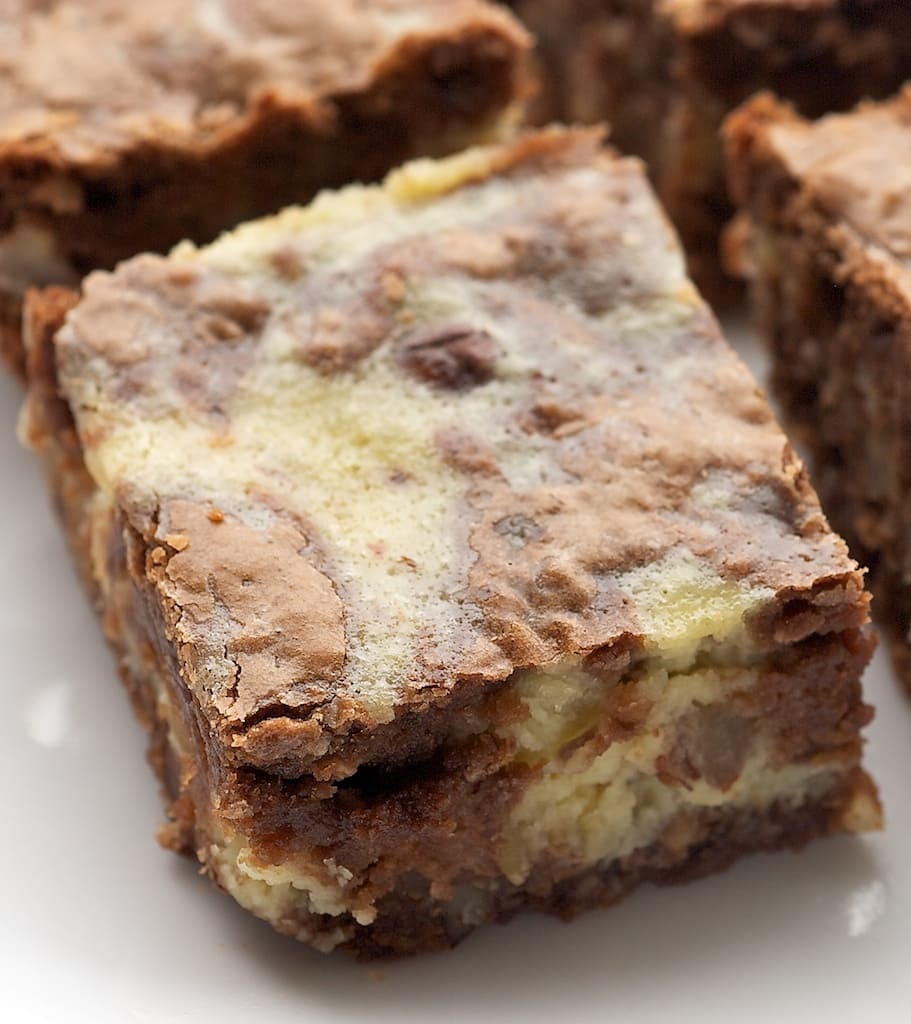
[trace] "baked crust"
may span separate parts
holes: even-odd
[[[399,953],[448,942],[523,905],[568,909],[611,900],[636,881],[702,862],[699,845],[740,835],[706,864],[830,831],[876,828],[879,804],[859,765],[865,708],[858,679],[873,647],[861,574],[827,524],[804,472],[758,390],[684,275],[681,255],[637,164],[601,150],[596,132],[553,130],[443,161],[410,164],[379,188],[354,188],[241,230],[202,250],[185,246],[167,259],[145,256],[85,280],[78,304],[35,293],[29,303],[36,371],[24,425],[53,475],[85,472],[61,459],[53,402],[64,395],[93,485],[67,525],[73,544],[88,534],[88,570],[136,704],[153,729],[153,759],[173,799],[167,845],[195,851],[216,882],[278,929],[319,946]]]
[[[379,178],[392,166],[415,155],[444,153],[495,136],[514,120],[531,84],[525,63],[529,39],[506,12],[478,0],[385,0],[367,5],[358,0],[327,4],[314,0],[289,5],[231,0],[195,5],[172,0],[150,5],[6,0],[0,58],[0,350],[20,370],[24,359],[16,337],[21,293],[29,284],[75,284],[88,270],[110,266],[140,251],[165,251],[185,237],[204,243],[238,222],[311,198],[319,189]]]

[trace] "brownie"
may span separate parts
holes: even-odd
[[[754,312],[772,355],[773,385],[789,420],[811,450],[829,514],[850,541],[856,555],[871,564],[877,614],[888,627],[899,675],[911,688],[911,570],[908,510],[911,500],[911,92],[906,91],[896,99],[810,122],[770,96],[758,97],[728,120],[727,137],[732,190],[747,217],[740,266],[751,278]]]
[[[696,284],[721,303],[737,294],[724,275],[718,257],[719,232],[733,211],[725,187],[719,130],[724,116],[758,90],[769,89],[796,105],[807,117],[847,109],[863,98],[888,98],[911,76],[911,7],[906,0],[514,0],[515,10],[539,34],[543,67],[552,71],[547,114],[591,121],[603,118],[618,126],[614,136],[620,146],[647,158],[663,201],[683,239]]]
[[[666,150],[661,159],[661,194],[690,254],[691,268],[697,280],[722,298],[726,289],[718,259],[719,232],[733,211],[726,192],[719,129],[725,115],[758,90],[770,89],[810,117],[849,108],[862,99],[890,97],[911,75],[911,6],[904,0],[666,0],[666,15],[671,21],[675,42],[674,98],[667,111]]]
[[[394,956],[452,944],[477,926],[532,907],[565,915],[614,901],[642,881],[674,882],[720,868],[747,851],[799,845],[818,835],[878,827],[877,793],[861,767],[861,728],[869,719],[859,682],[873,645],[862,575],[826,522],[805,472],[755,384],[685,275],[682,255],[637,162],[602,150],[597,131],[553,129],[395,171],[382,186],[352,187],[239,229],[206,248],[183,245],[166,258],[147,254],[85,279],[80,295],[59,289],[29,296],[30,396],[22,428],[43,459],[71,541],[140,716],[152,731],[152,759],[172,801],[164,842],[197,854],[207,874],[254,914],[315,947]]]
[[[504,10],[477,0],[301,0],[287,5],[268,0],[160,0],[150,5],[115,0],[4,0],[0,52],[0,355],[20,371],[23,357],[19,335],[22,290],[30,284],[75,284],[86,273],[144,251],[165,251],[185,237],[203,243],[240,221],[309,199],[321,188],[378,178],[405,158],[450,152],[498,135],[515,120],[528,87],[525,59],[528,37]]]

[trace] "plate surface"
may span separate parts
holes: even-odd
[[[5,378],[0,383],[0,637],[3,653],[3,713],[0,717],[0,866],[4,905],[0,918],[0,1019],[12,1023],[112,1024],[190,1022],[396,1022],[486,1021],[665,1023],[669,1020],[749,1024],[849,1021],[903,1022],[911,1021],[911,976],[906,957],[911,933],[911,703],[900,693],[882,651],[866,676],[867,695],[879,712],[869,732],[868,764],[880,784],[888,818],[886,833],[863,839],[839,838],[818,842],[802,853],[752,857],[726,873],[685,887],[641,890],[616,908],[583,916],[570,925],[532,915],[476,934],[453,952],[375,968],[317,954],[273,934],[221,895],[185,861],[159,849],[152,836],[161,816],[156,785],[144,761],[145,738],[133,719],[93,616],[77,584],[33,458],[18,447],[12,434],[21,395]],[[761,371],[761,358],[745,332],[734,332],[747,360]]]

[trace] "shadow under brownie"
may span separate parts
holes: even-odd
[[[402,160],[421,154],[442,154],[495,137],[516,120],[528,87],[525,65],[528,38],[507,12],[476,0],[335,0],[309,0],[283,5],[264,0],[159,0],[155,3],[5,0],[0,38],[0,355],[21,372],[20,312],[22,291],[32,284],[75,284],[86,273],[144,251],[165,251],[185,237],[203,243],[240,221],[309,199],[321,188],[377,179]]]
[[[876,612],[889,628],[896,667],[905,684],[911,687],[911,552],[908,505],[911,494],[911,246],[911,94],[907,91],[891,103],[862,105],[854,112],[809,122],[769,96],[761,96],[731,117],[727,129],[731,188],[749,219],[741,270],[751,278],[754,313],[771,352],[773,386],[788,419],[813,453],[817,479],[830,515],[858,555],[871,565]]]
[[[682,256],[637,163],[601,150],[596,133],[554,130],[394,172],[382,188],[352,188],[236,231],[209,247],[138,258],[86,279],[81,294],[33,293],[29,303],[30,399],[23,427],[40,455],[137,709],[153,733],[152,759],[172,799],[166,843],[196,853],[208,874],[254,914],[320,949],[348,948],[371,957],[451,945],[477,926],[534,907],[567,915],[617,899],[640,881],[674,882],[722,867],[746,851],[798,845],[817,835],[879,826],[877,794],[861,767],[861,674],[873,647],[861,574],[827,524],[803,470],[760,392],[684,274]]]

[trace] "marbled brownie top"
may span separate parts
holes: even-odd
[[[121,150],[145,141],[177,148],[225,141],[258,106],[296,110],[300,119],[330,128],[334,114],[329,98],[365,90],[377,78],[405,65],[427,41],[450,40],[454,45],[468,38],[519,57],[527,45],[526,37],[507,13],[479,0],[158,0],[148,3],[105,0],[0,0],[0,158],[6,146],[71,163],[104,163]]]
[[[425,712],[464,687],[488,687],[521,669],[583,660],[592,672],[633,651],[679,670],[707,650],[739,664],[787,642],[864,621],[867,607],[859,573],[827,525],[803,471],[756,385],[685,276],[681,253],[637,162],[603,152],[595,132],[553,130],[437,162],[418,161],[392,174],[383,186],[350,188],[235,231],[205,249],[182,246],[169,257],[142,256],[85,280],[83,297],[57,335],[59,371],[102,502],[113,501],[145,548],[145,561],[134,567],[152,587],[186,682],[237,761],[289,773],[303,771],[344,736],[362,737],[408,711]]]

